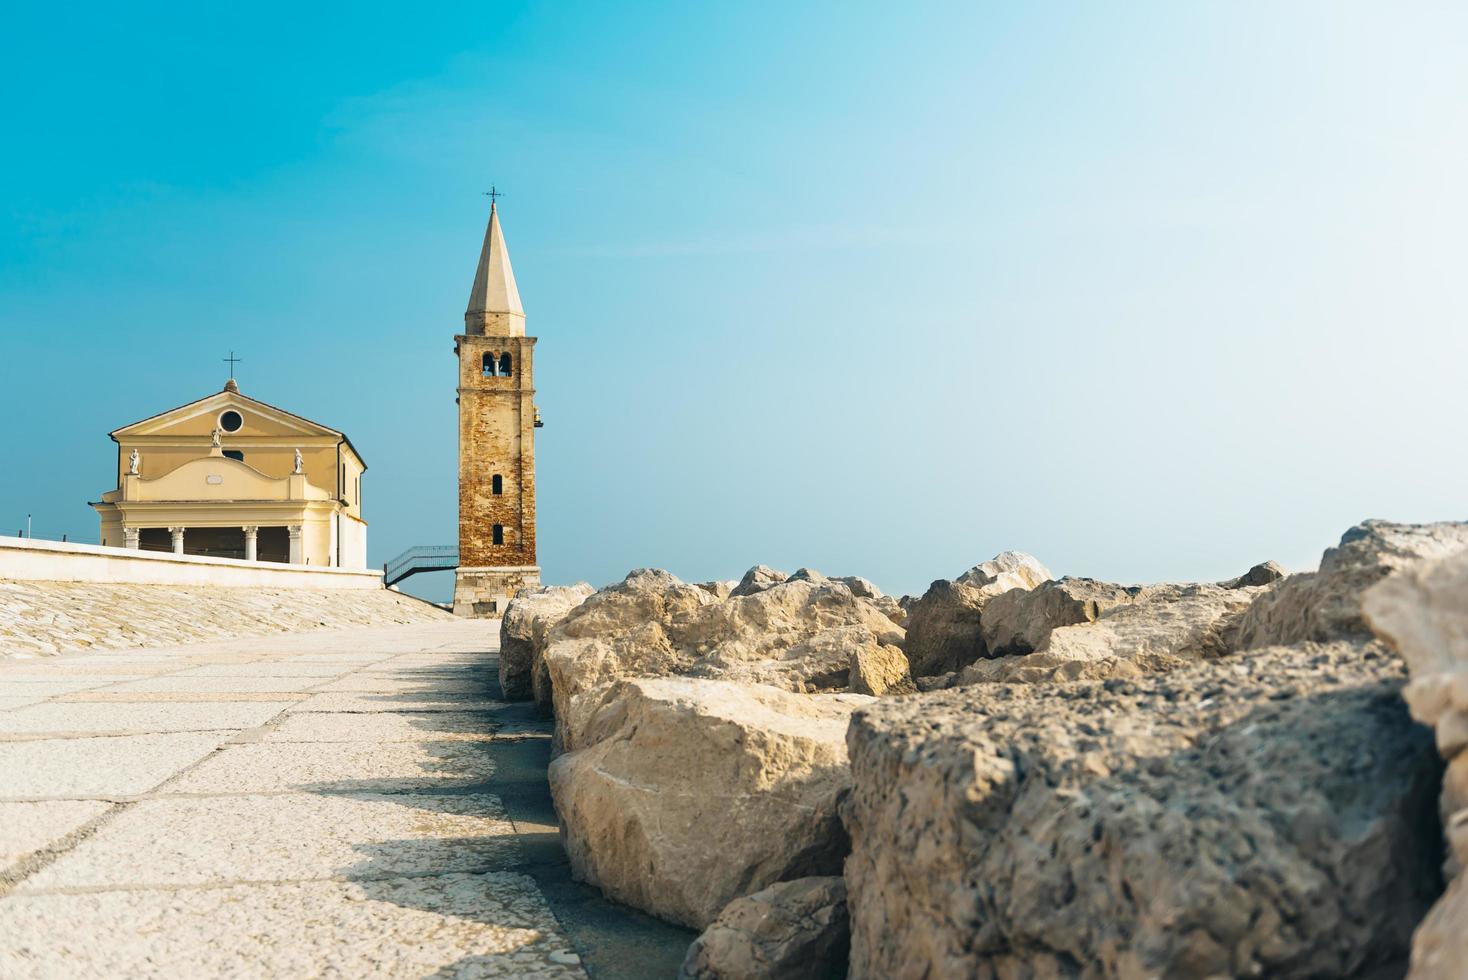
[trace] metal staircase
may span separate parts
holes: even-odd
[[[415,574],[423,572],[454,570],[459,566],[458,546],[444,545],[446,546],[416,546],[408,549],[384,564],[384,585],[391,586]]]

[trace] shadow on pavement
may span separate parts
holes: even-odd
[[[593,980],[644,980],[675,977],[686,951],[696,934],[606,899],[598,889],[573,880],[546,778],[551,751],[551,724],[529,703],[502,703],[491,709],[454,713],[458,719],[468,713],[485,719],[485,730],[498,734],[493,741],[473,743],[475,756],[490,758],[493,773],[489,779],[446,787],[426,787],[422,781],[406,780],[396,789],[390,780],[365,780],[359,788],[348,781],[300,788],[328,795],[364,792],[397,796],[406,804],[429,810],[441,809],[434,797],[497,796],[514,828],[520,859],[497,862],[494,871],[522,873],[534,881]],[[386,703],[436,704],[448,712],[460,701],[501,701],[494,656],[487,654],[485,662],[412,671],[412,680],[423,684],[422,690],[383,693],[363,692],[357,697]],[[436,719],[434,710],[415,712],[409,709],[404,712],[427,737],[423,749],[446,762],[439,771],[452,772],[452,760],[467,748],[461,739],[432,740],[433,732],[463,732]],[[422,846],[422,841],[381,842],[362,848],[367,860],[342,872],[358,879],[377,877],[400,864],[391,853],[396,843],[404,850]],[[471,957],[443,971],[442,976],[454,976],[478,957]],[[399,902],[403,897],[388,890],[369,889],[382,899]]]

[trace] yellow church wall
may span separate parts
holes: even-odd
[[[303,461],[303,471],[311,484],[326,488],[335,494],[337,483],[337,439],[330,437],[317,437],[290,439],[256,437],[252,439],[226,437],[221,440],[221,449],[242,451],[246,465],[276,478],[290,475],[293,469],[295,449],[300,448]],[[149,480],[159,479],[186,463],[197,459],[209,450],[209,442],[181,443],[163,441],[163,437],[119,437],[118,479],[128,473],[131,449],[137,448],[140,458],[140,476]]]
[[[97,505],[101,544],[126,548],[127,528],[182,528],[300,527],[300,562],[316,566],[365,567],[366,522],[362,518],[362,478],[366,465],[341,433],[243,395],[233,381],[222,391],[112,432],[117,447],[117,489],[105,492]],[[239,412],[242,424],[233,432],[223,431],[222,418],[227,411]],[[130,474],[132,451],[139,454],[139,474]],[[240,451],[243,461],[222,456],[223,451]],[[294,473],[297,450],[301,455],[302,473]],[[218,450],[212,446],[216,429],[221,440]],[[200,533],[196,540],[209,541],[212,535]],[[185,551],[189,549],[189,533],[185,531]]]

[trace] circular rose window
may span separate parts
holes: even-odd
[[[243,421],[241,415],[233,409],[225,412],[220,416],[219,421],[220,427],[227,432],[237,432],[242,426]]]

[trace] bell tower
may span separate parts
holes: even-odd
[[[462,616],[499,617],[517,590],[540,584],[536,560],[534,430],[540,425],[534,404],[533,351],[536,338],[525,335],[525,319],[495,204],[492,200],[488,224],[465,317],[464,331],[454,339],[458,363],[459,477],[459,566],[456,573],[454,613]]]

